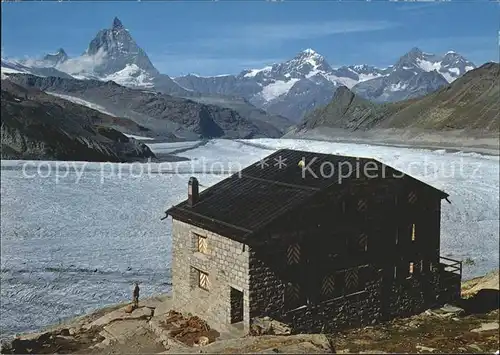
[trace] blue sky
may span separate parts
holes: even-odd
[[[380,66],[390,65],[411,48],[418,45],[424,52],[439,53],[455,50],[477,64],[499,59],[499,4],[481,0],[466,2],[425,2],[351,1],[339,2],[310,0],[278,2],[252,1],[233,1],[203,2],[199,1],[161,2],[152,1],[106,2],[30,2],[2,3],[2,57],[38,57],[62,46],[71,57],[82,54],[99,29],[110,27],[114,17],[118,16],[137,42],[147,53],[155,66],[162,72],[173,76],[190,73],[205,75],[236,73],[246,68],[257,68],[291,58],[300,50],[312,48],[324,56],[333,67],[348,64],[370,64]]]

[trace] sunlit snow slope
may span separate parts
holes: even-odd
[[[38,173],[33,162],[23,174],[23,161],[1,161],[1,229],[2,233],[1,318],[2,337],[17,332],[33,330],[58,321],[62,318],[84,313],[107,304],[129,300],[133,281],[140,281],[143,296],[170,291],[170,219],[160,221],[166,209],[186,197],[188,178],[195,173],[204,189],[240,168],[257,161],[279,148],[293,148],[328,153],[374,157],[449,193],[451,204],[442,202],[442,255],[459,259],[472,258],[476,264],[464,268],[465,277],[481,274],[498,266],[499,220],[499,158],[482,155],[300,140],[257,139],[246,141],[232,141],[216,140],[205,143],[150,144],[156,152],[169,152],[193,159],[185,162],[154,164],[112,164],[60,162],[45,162]],[[68,164],[73,167],[72,173],[62,168],[57,176],[54,170],[58,164]]]

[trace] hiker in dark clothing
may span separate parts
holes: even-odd
[[[133,292],[133,306],[134,308],[138,308],[139,297],[139,293],[140,289],[137,282],[134,283],[135,286]]]

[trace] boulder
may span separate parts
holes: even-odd
[[[498,332],[499,327],[499,323],[495,322],[490,322],[492,323],[483,323],[482,322],[481,327],[477,328],[471,330],[471,332],[475,332],[477,333],[491,331],[496,331]]]
[[[292,328],[286,324],[270,318],[271,317],[266,317],[260,318],[258,317],[253,319],[251,324],[250,331],[252,335],[292,335]]]
[[[205,336],[200,336],[196,342],[197,345],[200,346],[205,346],[209,344],[210,342],[209,338]]]
[[[462,308],[447,304],[446,304],[442,307],[437,309],[427,310],[424,313],[424,315],[435,316],[442,318],[451,318],[466,314],[465,313],[465,310]]]

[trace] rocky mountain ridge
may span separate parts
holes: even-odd
[[[125,87],[112,82],[106,82],[95,80],[83,80],[54,77],[45,77],[23,74],[8,74],[9,80],[23,86],[61,95],[69,100],[76,98],[98,106],[107,113],[117,117],[123,117],[146,129],[141,132],[127,131],[123,133],[136,134],[161,139],[191,140],[217,138],[237,138],[280,137],[284,132],[256,116],[251,120],[247,119],[234,110],[210,104],[206,104],[157,92],[134,89]]]
[[[115,162],[140,161],[156,157],[146,145],[124,135],[116,129],[122,126],[132,126],[139,130],[143,128],[130,121],[122,119],[116,120],[112,117],[86,107],[53,97],[33,88],[27,88],[16,84],[8,80],[2,80],[1,91],[1,159],[54,160],[108,161]]]
[[[487,63],[479,68],[469,71],[463,76],[435,92],[420,98],[406,100],[394,103],[377,104],[363,98],[346,87],[342,87],[337,90],[331,102],[325,107],[318,109],[307,115],[301,123],[297,125],[296,132],[303,132],[323,127],[338,128],[350,131],[365,131],[373,129],[388,128],[420,129],[435,131],[458,130],[497,133],[500,128],[500,89],[498,85],[500,78],[500,65],[496,63]]]

